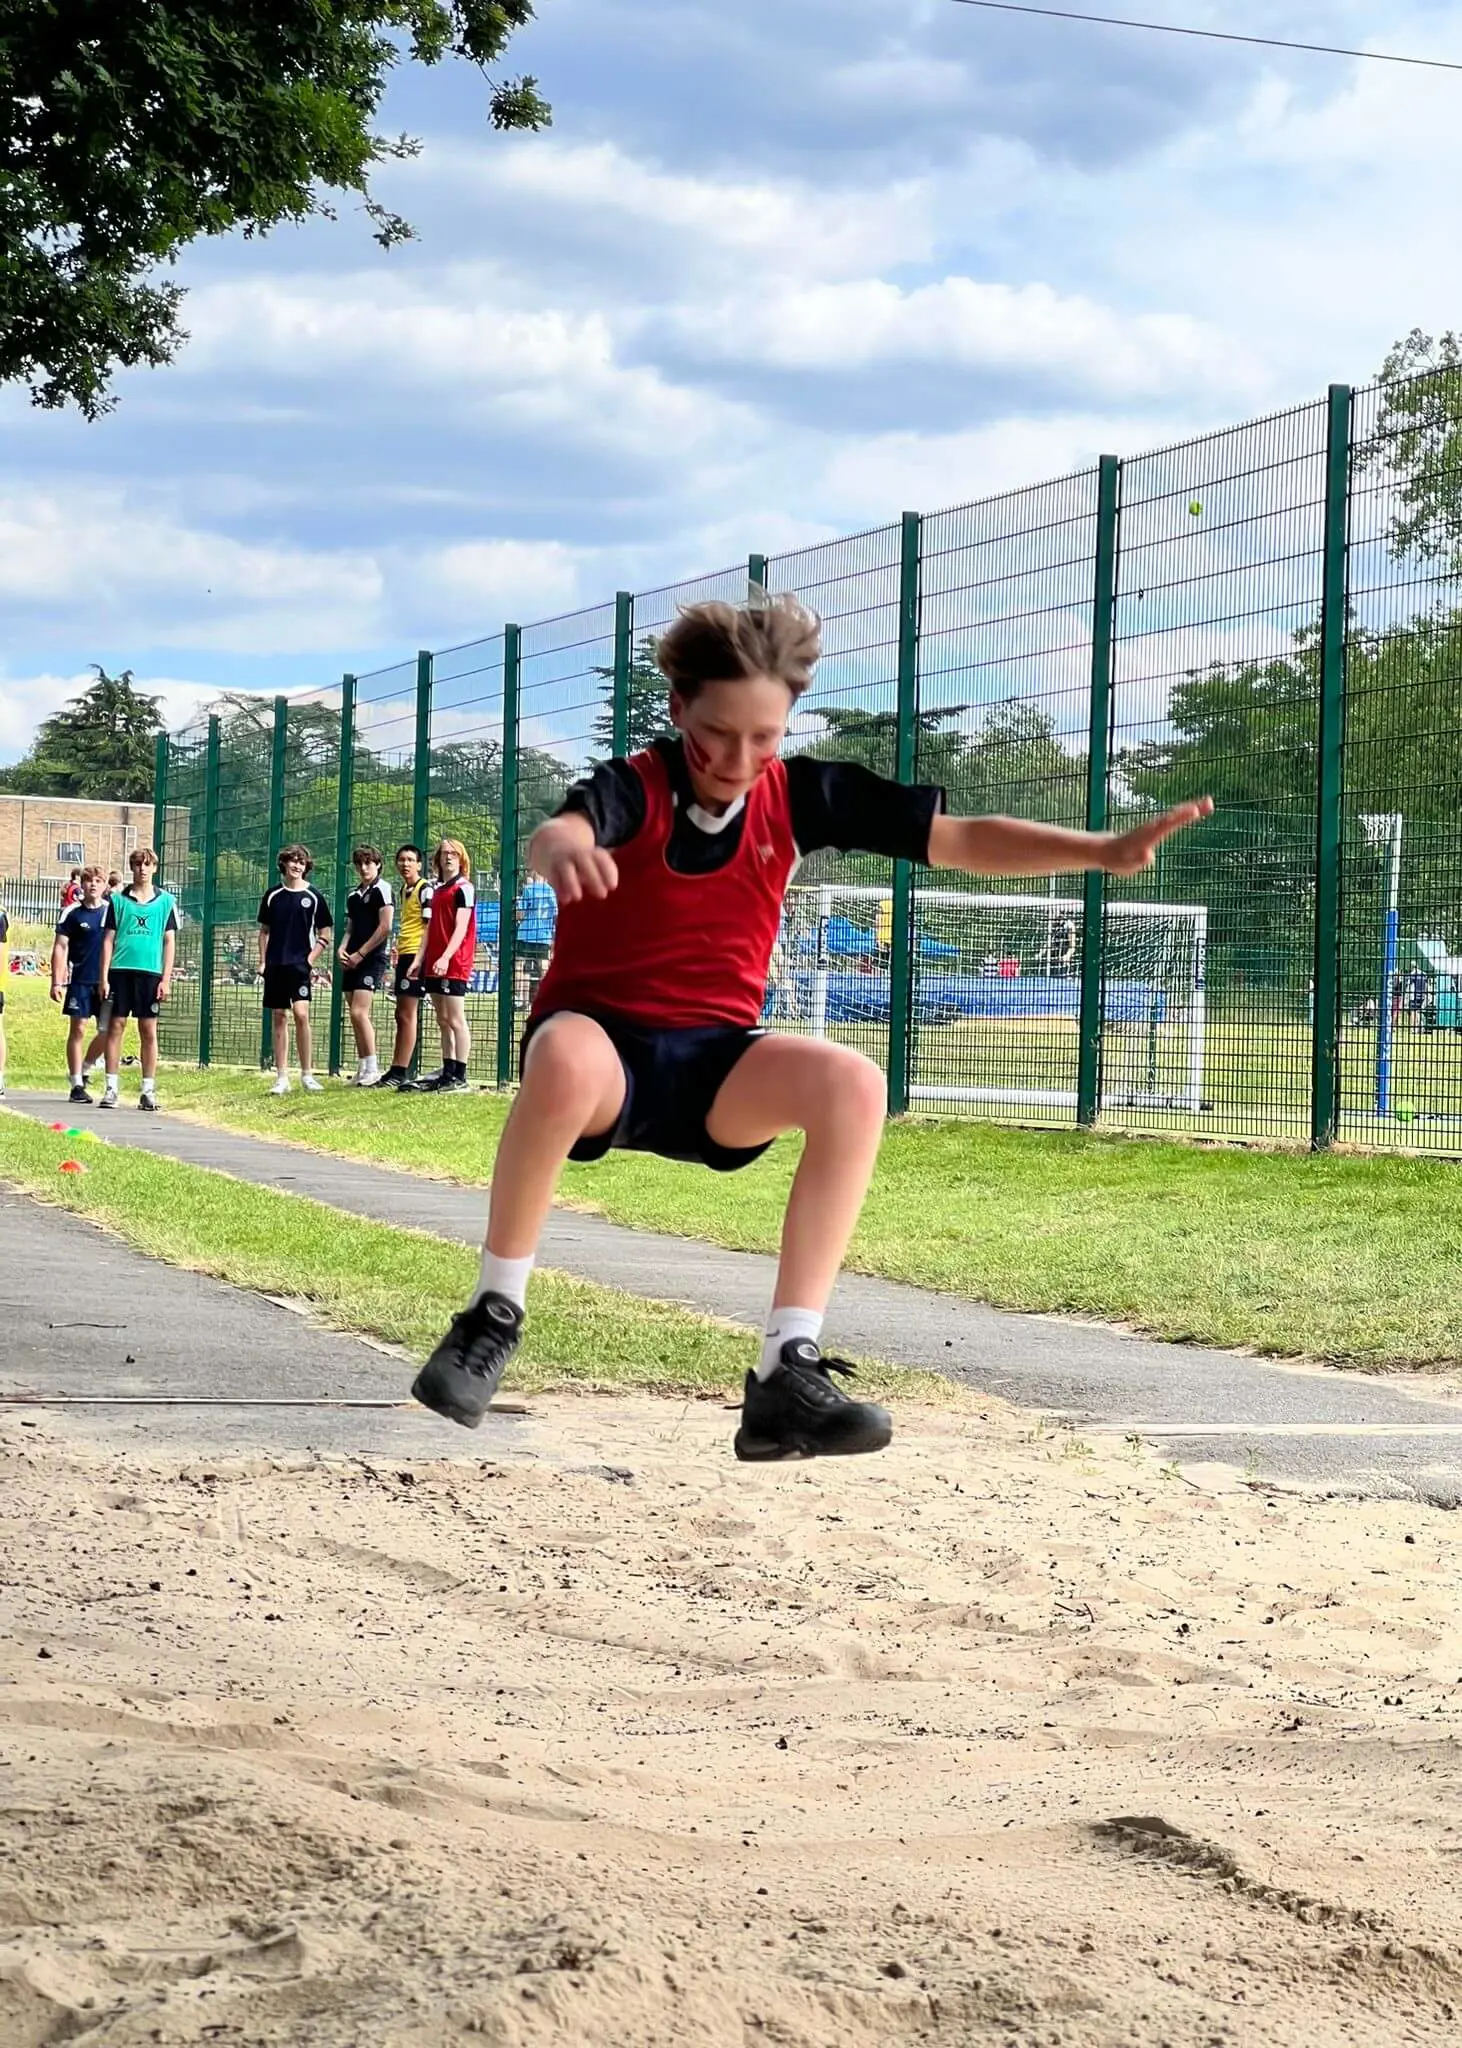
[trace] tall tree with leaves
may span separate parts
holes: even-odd
[[[1396,503],[1386,537],[1394,559],[1408,557],[1441,565],[1444,574],[1462,575],[1462,333],[1446,332],[1435,338],[1416,328],[1391,348],[1380,369],[1381,404],[1373,433],[1357,450],[1358,464],[1391,479],[1396,491]]]
[[[658,666],[656,638],[647,633],[633,652],[628,677],[627,754],[645,751],[656,738],[672,731],[668,711],[668,685]],[[614,752],[615,726],[613,700],[615,673],[613,666],[596,666],[593,671],[605,684],[607,701],[591,725],[592,736],[601,753],[600,758],[607,758]]]
[[[141,803],[151,800],[154,785],[156,737],[163,727],[156,698],[135,689],[130,668],[116,677],[94,664],[96,679],[84,693],[41,724],[23,760],[0,772],[0,786],[18,794],[104,799]]]
[[[380,163],[418,153],[415,139],[379,133],[374,123],[391,71],[403,59],[430,66],[455,56],[486,71],[497,64],[513,32],[532,19],[532,0],[284,0],[270,6],[186,0],[140,5],[130,0],[0,0],[0,382],[25,381],[41,406],[77,405],[89,418],[109,409],[109,381],[118,367],[169,362],[186,338],[177,323],[182,292],[158,273],[194,239],[240,230],[248,238],[314,215],[333,217],[332,195],[355,194],[384,247],[411,236],[411,226],[374,197],[370,179]],[[489,79],[486,113],[497,129],[538,129],[551,118],[533,78]]]

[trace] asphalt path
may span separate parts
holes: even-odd
[[[1422,1498],[1447,1507],[1462,1504],[1462,1402],[1434,1392],[1418,1375],[1398,1380],[1158,1341],[1079,1319],[1010,1314],[953,1296],[848,1273],[838,1283],[828,1321],[829,1347],[936,1372],[1087,1432],[1140,1435],[1178,1465],[1221,1463],[1266,1480],[1344,1493]],[[481,1241],[485,1191],[214,1129],[179,1116],[70,1108],[62,1094],[11,1093],[7,1106],[39,1119],[93,1128],[108,1139],[319,1201],[341,1210],[474,1245]],[[634,1294],[674,1302],[759,1328],[770,1297],[774,1260],[623,1226],[562,1209],[552,1212],[543,1238],[542,1263]],[[0,1310],[7,1314],[4,1381],[42,1393],[62,1392],[63,1361],[39,1342],[34,1318],[44,1312],[44,1286],[18,1345],[11,1235],[26,1204],[0,1209]],[[249,1343],[230,1352],[234,1393],[278,1400],[303,1382],[282,1356]],[[130,1332],[145,1343],[152,1385],[197,1392],[176,1332],[142,1335],[164,1315],[143,1296]],[[383,1421],[378,1412],[339,1410],[331,1425],[362,1441]],[[407,1368],[375,1352],[374,1381],[400,1397]],[[311,1339],[359,1352],[369,1347],[311,1330]],[[408,1418],[443,1453],[441,1426]],[[431,1114],[429,1099],[404,1098],[403,1114]],[[44,1211],[42,1234],[69,1221]],[[170,1272],[138,1259],[154,1277]],[[215,1283],[175,1275],[204,1290]]]

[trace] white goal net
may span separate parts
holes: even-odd
[[[1078,897],[914,889],[913,900],[910,1098],[1056,1107],[1075,1104],[1084,908]],[[1105,904],[1103,989],[1102,1106],[1197,1111],[1204,1103],[1206,906],[1113,900]],[[768,996],[767,1021],[863,1046],[876,1055],[886,1045],[891,995],[893,891],[827,884],[789,891]]]

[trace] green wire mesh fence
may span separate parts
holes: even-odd
[[[338,922],[358,843],[392,858],[401,842],[463,841],[477,888],[477,960],[468,1000],[474,1079],[506,1086],[555,928],[552,899],[526,866],[532,832],[595,761],[645,746],[668,725],[655,641],[685,602],[793,589],[824,618],[824,659],[790,726],[787,749],[860,762],[890,777],[943,784],[951,809],[1119,828],[1187,795],[1213,794],[1214,819],[1164,847],[1153,870],[1131,881],[1066,875],[1037,883],[934,873],[863,853],[816,852],[794,876],[768,986],[766,1022],[860,1047],[888,1073],[890,1109],[1173,1133],[1462,1149],[1462,467],[1455,368],[1326,399],[1152,453],[775,557],[501,632],[288,700],[229,696],[160,749],[157,830],[185,915],[178,986],[163,1032],[171,1057],[248,1066],[266,1057],[256,973],[256,912],[282,843],[303,841]],[[323,958],[317,1022],[336,1068],[350,1048],[335,963]],[[423,1005],[423,1058],[435,1042]]]

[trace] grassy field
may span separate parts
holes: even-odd
[[[113,1146],[64,1138],[22,1116],[0,1114],[0,1180],[95,1221],[152,1257],[265,1293],[306,1300],[330,1327],[378,1336],[424,1358],[476,1276],[476,1254],[425,1234],[355,1219],[342,1231],[338,1214],[314,1203],[233,1180],[225,1175]],[[669,1305],[646,1301],[549,1270],[533,1276],[524,1346],[510,1370],[513,1391],[533,1392],[565,1387],[711,1397],[736,1393],[756,1351],[753,1336]],[[959,1392],[934,1377],[869,1366],[867,1386],[921,1400],[958,1400]],[[86,1166],[84,1175],[61,1175],[60,1162],[72,1157]]]
[[[1462,1245],[1462,1178],[1448,1161],[1400,1156],[1319,1156],[1015,1129],[953,1118],[892,1124],[849,1262],[856,1269],[951,1291],[1015,1309],[1095,1315],[1173,1338],[1383,1368],[1454,1363],[1462,1352],[1462,1299],[1456,1280]],[[257,1073],[177,1069],[165,1074],[164,1102],[226,1127],[423,1172],[484,1184],[508,1102],[493,1093],[440,1099],[363,1094],[333,1086],[322,1097],[270,1100]],[[629,1224],[746,1249],[773,1250],[797,1152],[789,1140],[748,1171],[726,1178],[632,1154],[565,1171],[562,1199]],[[14,1007],[17,1079],[34,1070],[33,1053],[45,1039],[52,1085],[56,1020],[39,1022],[31,990]]]

